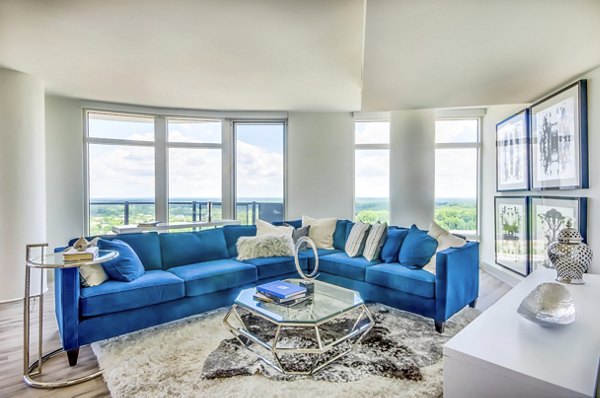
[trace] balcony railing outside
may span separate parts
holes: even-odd
[[[155,202],[147,200],[91,200],[90,205],[90,235],[103,234],[111,231],[112,226],[134,224],[155,220]],[[212,203],[211,220],[222,220],[222,202],[202,200],[176,200],[169,202],[169,222],[208,221],[208,210],[209,202]],[[236,203],[236,210],[237,218],[242,224],[247,225],[255,224],[257,218],[270,222],[283,220],[283,202],[244,201]]]

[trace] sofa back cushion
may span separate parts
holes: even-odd
[[[256,226],[252,225],[227,225],[222,228],[227,247],[228,257],[237,257],[238,254],[236,245],[239,237],[246,236],[256,236],[257,232]]]
[[[171,233],[164,233],[159,235],[164,267],[166,269],[177,266],[184,265],[213,260],[225,259],[229,257],[226,242],[222,228],[216,228],[197,232]]]
[[[421,269],[428,263],[436,252],[438,241],[423,231],[417,228],[416,225],[412,225],[408,233],[401,246],[399,254],[399,263],[411,269]]]
[[[145,270],[162,270],[162,261],[160,241],[158,233],[154,232],[149,232],[147,233],[137,233],[100,236],[102,239],[109,240],[117,239],[128,244],[137,255],[144,266]],[[70,246],[78,239],[72,239],[69,243]],[[90,236],[88,240],[93,239]]]

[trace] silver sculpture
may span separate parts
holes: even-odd
[[[308,237],[304,236],[298,239],[295,245],[294,252],[294,258],[296,269],[302,280],[300,283],[300,286],[306,287],[308,295],[314,293],[314,283],[313,279],[317,277],[319,265],[319,258],[317,249],[315,244],[313,240]],[[315,267],[312,273],[306,274],[304,272],[301,268],[299,260],[299,251],[305,244],[311,247],[313,251],[315,259]]]
[[[556,327],[570,324],[575,321],[576,313],[573,300],[567,288],[557,283],[542,283],[529,293],[521,303],[517,311],[521,315],[525,318],[544,327]]]
[[[553,266],[557,272],[557,276],[556,280],[563,283],[580,284],[584,284],[583,275],[591,263],[593,255],[591,249],[586,244],[582,243],[582,237],[578,230],[572,227],[571,221],[567,221],[567,227],[561,230],[556,241],[549,245],[548,250],[548,256]]]

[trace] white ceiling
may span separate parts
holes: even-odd
[[[245,110],[346,110],[359,109],[363,36],[363,1],[275,0],[246,1],[242,0],[70,0],[0,0],[0,66],[39,76],[51,93],[88,99],[147,105],[204,109]]]
[[[84,0],[0,0],[0,66],[39,76],[51,93],[86,99],[166,107],[235,110],[273,110],[366,111],[467,106],[528,102],[567,82],[579,74],[600,65],[600,0],[368,0],[365,10],[364,0]]]
[[[366,31],[362,101],[363,110],[386,110],[420,108],[470,106],[529,102],[600,64],[600,0],[593,0],[378,0],[367,2]]]

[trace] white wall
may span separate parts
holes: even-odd
[[[79,101],[55,96],[46,96],[46,169],[47,191],[47,237],[51,248],[65,245],[70,238],[81,236],[84,232],[84,190],[83,167],[83,139],[82,108]]]
[[[42,82],[31,76],[11,70],[0,69],[0,297],[0,301],[6,301],[22,298],[24,291],[25,261],[25,248],[27,244],[44,243],[46,239],[46,202],[44,116],[44,88]],[[39,292],[39,272],[35,270],[32,274],[32,293]],[[32,255],[39,255],[40,251],[36,250]]]
[[[332,217],[352,219],[354,190],[353,180],[354,156],[354,123],[351,113],[290,113],[288,121],[288,182],[287,218],[294,219],[306,215],[317,217]]]
[[[390,121],[390,224],[408,227],[415,223],[420,229],[428,229],[434,215],[435,175],[435,114],[433,110],[391,111]]]
[[[482,181],[483,185],[481,258],[484,263],[497,269],[502,269],[494,264],[494,196],[499,195],[514,196],[527,195],[576,196],[583,196],[588,197],[588,243],[596,255],[589,272],[594,273],[600,273],[600,211],[597,207],[600,199],[600,157],[596,155],[600,152],[600,67],[573,80],[587,79],[588,91],[588,120],[590,188],[581,190],[557,191],[525,191],[505,193],[496,193],[495,156],[495,124],[521,109],[528,106],[527,104],[489,107],[487,114],[484,119],[483,136]],[[548,89],[548,95],[567,85],[567,84]],[[517,274],[511,273],[513,277]]]

